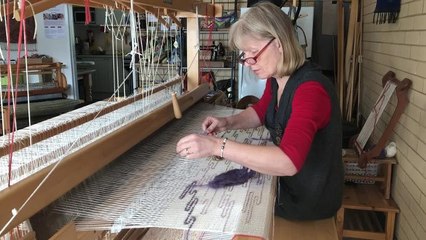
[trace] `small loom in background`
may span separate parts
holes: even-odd
[[[394,72],[390,71],[383,76],[382,81],[383,89],[379,97],[369,115],[364,125],[354,143],[354,148],[359,156],[358,165],[363,169],[369,161],[374,158],[379,156],[381,151],[384,149],[392,134],[394,129],[405,109],[409,101],[407,95],[407,93],[412,83],[409,79],[406,78],[401,81],[396,78]],[[383,132],[381,136],[372,148],[366,149],[365,148],[374,130],[394,91],[396,92],[397,104],[389,122]]]

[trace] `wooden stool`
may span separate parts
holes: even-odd
[[[365,239],[384,240],[393,240],[395,220],[396,215],[399,211],[397,204],[390,198],[386,200],[377,185],[356,184],[345,186],[342,206],[337,214],[336,224],[337,226],[339,239],[345,237],[349,237]],[[385,219],[384,227],[380,222],[378,215],[383,212]]]
[[[337,240],[336,227],[334,218],[330,218],[321,220],[311,221],[290,221],[276,216],[274,220],[274,231],[273,240]]]

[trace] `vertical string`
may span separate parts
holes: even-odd
[[[28,126],[30,127],[32,126],[31,113],[30,102],[29,85],[29,81],[28,64],[28,60],[27,62],[28,57],[27,44],[26,25],[26,20],[25,18],[21,18],[23,23],[23,32],[24,48],[24,52],[25,72],[26,87],[27,91],[26,92],[27,96],[27,100]],[[32,146],[32,140],[31,131],[29,131],[30,146],[31,144]],[[22,0],[24,1],[26,0]]]
[[[17,130],[16,114],[17,94],[19,78],[19,74],[21,61],[21,57],[22,37],[25,21],[20,21],[19,33],[18,40],[18,46],[17,59],[15,76],[15,95],[13,99],[13,120],[11,129],[12,133],[10,135],[10,143],[14,143],[14,135],[16,128]],[[10,186],[11,178],[12,164],[13,148],[13,144],[10,144],[9,161],[9,175],[8,186]],[[25,0],[21,0],[20,5],[20,14],[22,20],[24,16],[25,4]]]
[[[137,28],[137,25],[135,19],[134,4],[133,0],[131,0],[130,5],[129,19],[130,21],[131,41],[131,60],[129,68],[131,70],[132,80],[132,84],[128,84],[134,87],[136,86],[137,82],[137,78],[136,59],[136,55],[138,51],[139,53],[139,46],[136,28]],[[130,88],[131,93],[130,94],[133,92]]]
[[[4,107],[3,109],[4,104],[3,99],[3,83],[1,83],[0,86],[0,108],[1,106],[0,112],[2,118],[6,117],[5,116]],[[0,21],[3,22],[3,15],[3,11],[6,11],[5,4],[4,0],[1,0],[0,9]],[[2,62],[6,63],[4,57],[1,45],[0,46],[0,60],[2,60]],[[2,134],[4,137],[5,133],[5,121],[2,121]],[[6,34],[7,36],[7,31],[6,22],[5,20],[4,23],[2,23],[5,27]],[[0,79],[3,79],[2,73],[0,71]],[[6,79],[7,79],[7,74],[5,75]],[[5,64],[6,68],[8,66]]]
[[[7,71],[7,108],[10,113],[11,101],[11,96],[12,78],[11,71],[12,73],[11,64],[11,59],[10,32],[10,5],[6,3],[5,10],[5,20],[6,40],[6,51],[7,55],[6,59]],[[7,133],[9,137],[8,140],[9,144],[11,142],[10,129],[10,125],[8,130],[7,128]],[[10,123],[10,116],[6,116],[8,117],[7,122]]]

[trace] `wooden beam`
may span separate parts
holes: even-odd
[[[344,110],[344,88],[345,84],[344,73],[344,15],[343,0],[338,0],[337,3],[337,9],[338,13],[337,20],[338,24],[337,39],[337,75],[336,84],[338,91],[339,103],[342,114],[343,114]]]
[[[62,2],[58,3],[57,1],[47,0],[34,0],[34,1],[30,7],[27,3],[24,12],[24,17],[20,17],[20,10],[18,9],[15,10],[14,15],[16,21],[19,21],[26,18],[31,17],[35,14],[37,14],[56,6],[60,4],[70,4],[80,6],[84,6],[84,2],[80,0],[63,0]],[[109,3],[112,4],[111,7],[115,7],[115,5],[113,5],[111,1],[105,0],[97,0],[92,2],[91,3],[91,7],[100,8],[102,8]]]
[[[208,3],[204,3],[192,0],[165,0],[161,1],[155,0],[135,0],[134,3],[157,8],[164,8],[181,12],[190,12],[194,13],[196,12],[196,8],[198,5],[198,14],[202,16],[215,16],[215,12],[216,8],[215,5]],[[128,0],[123,0],[123,2],[131,2]]]
[[[200,16],[220,17],[222,16],[223,10],[223,6],[218,4],[210,5],[212,4],[204,3],[198,3],[194,6],[198,7],[198,15],[197,17],[196,10],[192,12],[182,11],[178,11],[176,15],[177,17],[190,18],[190,17],[195,18]]]
[[[186,78],[187,84],[187,90],[191,90],[198,86],[199,82],[199,39],[198,22],[198,18],[187,18],[187,80]]]
[[[113,2],[109,0],[91,0],[90,3],[90,7],[99,8],[104,8],[104,6],[108,6],[114,8],[116,8],[116,4]],[[85,6],[84,1],[80,0],[65,0],[66,3],[77,6]]]
[[[182,25],[180,21],[176,16],[176,11],[172,11],[170,10],[164,9],[165,15],[169,16],[172,21],[180,28],[182,27]]]
[[[147,6],[143,6],[142,8],[154,15],[158,20],[159,22],[168,28],[170,27],[168,22],[165,21],[160,14],[160,9],[158,9],[151,7]]]
[[[67,224],[63,227],[48,240],[55,240],[66,239],[73,240],[78,239],[75,224],[72,220],[71,222]]]
[[[11,2],[10,2],[6,4],[0,4],[0,11],[2,11],[2,14],[5,13],[7,8],[9,8],[10,13],[14,13],[18,11],[16,11],[17,9],[17,5],[15,1]],[[15,9],[15,12],[14,11]]]
[[[21,21],[19,20],[24,19],[33,16],[33,15],[44,11],[57,5],[59,4],[55,1],[47,0],[43,0],[41,1],[34,1],[36,2],[32,4],[32,9],[30,6],[26,5],[24,12],[24,16],[20,16],[20,10],[18,9],[15,10],[14,16],[16,20],[17,21]]]
[[[177,12],[182,16],[187,15],[187,17],[195,15],[198,7],[198,16],[215,16],[217,17],[222,15],[222,9],[221,5],[212,4],[192,1],[184,0],[163,1],[153,0],[134,0],[134,6],[138,6],[134,11],[140,12],[144,12],[143,9],[148,8],[158,8],[172,10]],[[56,6],[60,4],[70,4],[80,6],[85,6],[84,1],[82,0],[65,0],[61,1],[57,0],[32,0],[32,7],[26,5],[24,19],[34,15]],[[119,0],[115,1],[111,0],[95,0],[90,2],[90,7],[101,8],[108,6],[115,8],[117,3],[130,9],[130,0]],[[22,18],[16,13],[16,20],[18,21]],[[13,13],[13,3],[9,3],[12,8]],[[19,8],[14,11],[19,13]],[[3,4],[2,7],[6,7]]]

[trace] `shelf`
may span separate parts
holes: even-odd
[[[200,69],[205,70],[232,70],[232,68],[230,67],[203,67]]]
[[[221,33],[226,34],[224,33],[229,33],[229,28],[225,28],[221,29],[214,29],[210,31],[209,29],[202,29],[201,28],[200,33],[206,34],[204,33]]]
[[[386,180],[385,177],[369,176],[351,175],[345,175],[345,180],[348,181],[354,181],[358,180],[359,181],[368,182],[372,181],[373,182],[377,181],[380,182],[384,182]]]
[[[356,184],[354,185],[345,185],[342,206],[338,212],[336,217],[336,221],[338,232],[340,239],[348,237],[350,238],[363,239],[393,239],[396,214],[400,211],[397,205],[391,198],[385,199],[380,189],[376,185]]]
[[[359,157],[355,151],[356,150],[350,149],[344,149],[345,153],[345,154],[343,157],[343,161],[348,163],[350,162],[357,163],[359,159]],[[396,164],[397,162],[395,158],[393,156],[392,158],[374,159],[369,160],[369,163],[374,164]]]
[[[203,67],[199,69],[203,70],[232,70],[232,68],[230,67]],[[187,69],[187,67],[182,67],[182,69]]]
[[[380,189],[376,185],[362,184],[351,184],[349,185],[345,185],[344,190],[344,194],[342,206],[347,209],[364,210],[371,211],[388,212],[392,212],[396,213],[400,211],[396,203],[391,198],[385,199]]]
[[[369,211],[363,211],[348,209],[345,218],[345,231],[350,232],[359,231],[368,232],[372,232],[376,235],[385,231],[385,224],[379,212]],[[354,233],[350,234],[354,236]]]
[[[202,33],[203,34],[212,32],[213,33],[229,33],[229,28],[218,28],[220,29],[215,29],[211,30],[207,29],[200,29],[200,33]],[[182,30],[185,32],[188,30],[186,29]]]

